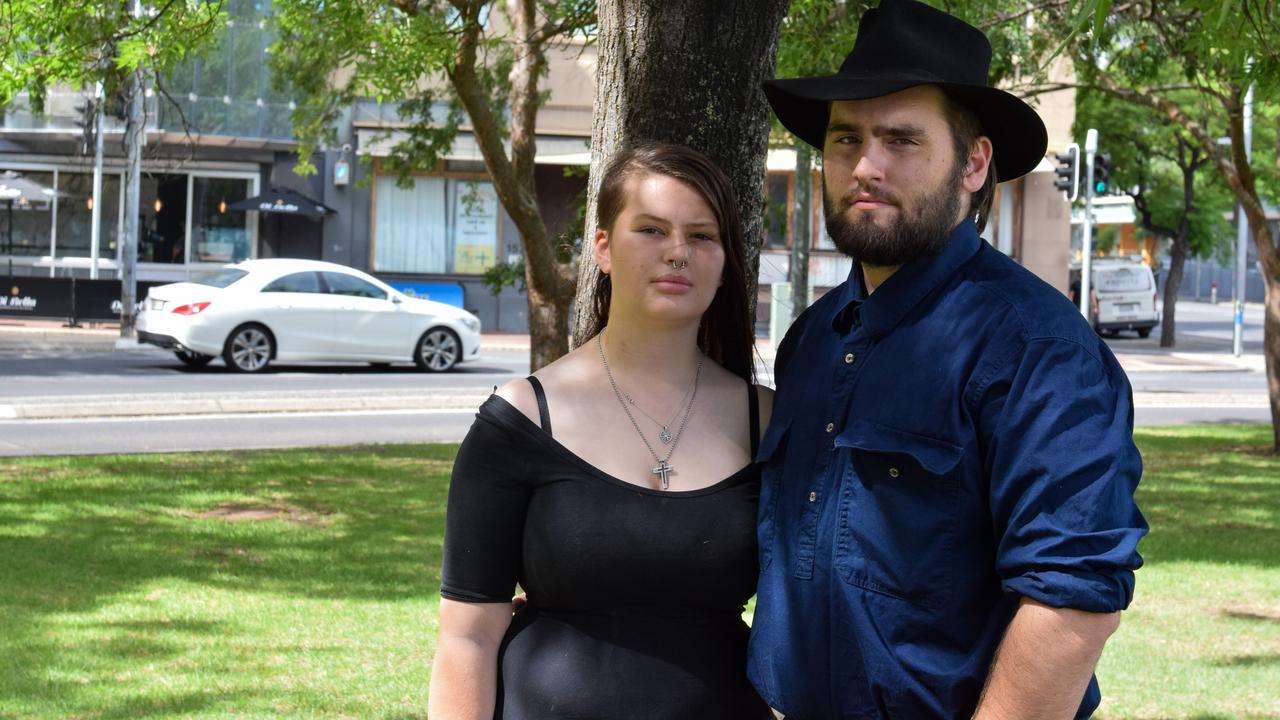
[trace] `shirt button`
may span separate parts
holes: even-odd
[[[889,476],[892,478],[898,478],[900,474],[899,469],[895,467],[891,467],[888,471]]]
[[[846,364],[852,364],[856,357],[854,353],[849,353],[845,355],[844,360]]]
[[[835,427],[833,423],[828,423],[825,428],[826,432],[829,433],[833,432],[834,428]]]
[[[812,503],[816,502],[817,497],[817,493],[815,491],[811,491],[809,494],[809,502]]]

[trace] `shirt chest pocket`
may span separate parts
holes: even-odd
[[[835,439],[835,447],[848,450],[840,488],[839,527],[837,535],[836,567],[846,583],[934,610],[946,604],[951,590],[961,486],[958,468],[964,449],[944,441],[863,420],[854,421]]]

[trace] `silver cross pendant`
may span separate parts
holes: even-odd
[[[651,474],[658,475],[661,477],[662,490],[668,490],[669,486],[669,473],[673,472],[673,467],[668,464],[666,460],[661,460],[658,465],[654,466],[651,470]]]

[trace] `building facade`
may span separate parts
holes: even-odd
[[[399,179],[386,162],[405,130],[394,103],[359,102],[338,126],[339,143],[315,155],[316,174],[299,177],[290,117],[295,105],[275,88],[268,73],[270,0],[234,0],[226,5],[232,19],[216,49],[151,86],[146,95],[147,125],[139,220],[138,281],[167,282],[203,275],[223,264],[256,257],[294,257],[327,260],[366,270],[390,283],[428,296],[443,284],[462,291],[463,303],[491,330],[520,332],[527,328],[525,295],[511,286],[494,296],[481,281],[485,271],[499,263],[514,264],[522,258],[519,234],[497,197],[471,132],[465,125],[439,165]],[[44,115],[36,116],[20,101],[5,109],[0,132],[0,176],[25,181],[26,193],[15,199],[0,198],[0,258],[11,277],[117,277],[123,223],[123,121],[106,117],[100,236],[93,244],[93,155],[81,127],[84,93],[65,89],[51,93]],[[571,227],[575,204],[586,188],[595,86],[596,46],[569,43],[551,49],[545,86],[550,97],[538,114],[536,170],[540,209],[552,235]],[[1028,177],[1000,186],[987,236],[992,243],[1065,292],[1070,241],[1069,209],[1053,186],[1053,166],[1047,160]],[[775,148],[768,156],[766,234],[760,256],[758,317],[762,331],[768,327],[774,284],[787,281],[794,233],[795,151]],[[843,281],[851,262],[836,251],[822,225],[819,169],[815,167],[811,219],[809,278],[816,295]],[[230,205],[274,187],[294,189],[336,211],[320,221],[235,210]],[[1062,92],[1041,102],[1054,149],[1068,144],[1075,97]]]

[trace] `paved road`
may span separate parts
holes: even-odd
[[[111,333],[70,333],[53,329],[36,338],[33,332],[7,334],[0,326],[0,356],[0,455],[80,454],[459,440],[469,426],[474,410],[494,386],[528,373],[528,350],[503,337],[489,341],[478,360],[447,374],[422,374],[408,364],[386,367],[304,364],[274,367],[262,375],[231,374],[217,363],[202,371],[187,370],[167,352],[141,346],[116,351]],[[1270,418],[1261,358],[1261,308],[1251,308],[1246,315],[1245,357],[1231,357],[1231,309],[1225,305],[1182,303],[1179,307],[1179,343],[1173,351],[1158,347],[1158,334],[1142,341],[1131,335],[1107,340],[1127,370],[1135,391],[1136,423],[1143,425],[1213,422],[1268,422]],[[762,346],[761,381],[770,385],[771,350]]]

